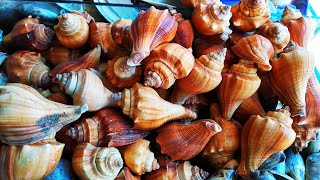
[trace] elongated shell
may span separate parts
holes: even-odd
[[[77,12],[71,12],[73,13],[68,13],[58,16],[59,23],[53,27],[55,28],[56,35],[59,41],[63,46],[74,49],[82,47],[87,41],[89,37],[89,26],[88,24],[90,21],[87,22],[86,18],[81,14]]]
[[[142,67],[140,66],[137,67],[133,66],[128,66],[126,62],[127,62],[128,56],[123,56],[125,57],[117,57],[113,59],[108,61],[107,69],[106,71],[106,75],[108,79],[114,87],[116,87],[121,90],[132,87],[132,85],[138,82],[142,79]]]
[[[195,62],[195,58],[189,50],[178,44],[174,43],[164,43],[155,48],[148,57],[144,60],[145,66],[145,73],[144,71],[145,76],[144,85],[151,87],[167,89],[171,87],[174,83],[176,79],[180,79],[186,77],[191,71],[193,67]]]
[[[113,98],[118,104],[122,108],[122,112],[130,117],[134,122],[134,128],[142,130],[149,130],[157,128],[169,121],[174,120],[186,118],[196,119],[197,115],[190,110],[180,105],[173,104],[169,102],[164,100],[159,96],[155,90],[149,87],[145,87],[140,84],[136,83],[132,88],[128,89],[124,89],[122,92],[113,94]]]
[[[170,102],[177,104],[184,104],[186,100],[195,95],[208,92],[217,87],[222,80],[221,73],[224,64],[223,63],[226,53],[226,48],[222,49],[222,50],[208,54],[209,55],[203,55],[195,61],[195,65],[190,73],[187,77],[177,80],[173,92],[172,91]]]
[[[123,160],[119,151],[119,150],[113,147],[96,147],[88,143],[84,143],[86,144],[81,144],[77,146],[73,154],[72,161],[72,165],[75,172],[81,179],[95,179],[99,180],[108,179],[115,179],[118,174],[123,166]]]
[[[69,129],[67,133],[70,136],[74,139],[76,139],[78,143],[84,143],[86,142],[99,147],[103,146],[114,147],[121,146],[133,143],[138,140],[143,138],[149,134],[149,131],[144,131],[136,130],[132,129],[132,123],[131,119],[125,116],[120,112],[115,109],[104,108],[96,112],[92,118],[83,119],[81,123],[75,124],[74,127]]]
[[[211,3],[204,2],[200,2],[195,8],[192,15],[192,22],[196,30],[200,33],[206,35],[214,35],[219,34],[223,32],[228,28],[230,24],[229,21],[232,15],[230,11],[231,10],[231,6],[225,5],[220,2],[220,1],[216,1]]]
[[[283,109],[272,112],[270,110],[265,117],[263,117],[256,115],[251,116],[244,126],[242,130],[241,137],[241,161],[238,170],[238,174],[245,178],[249,178],[252,172],[258,169],[258,168],[268,157],[277,152],[287,149],[294,141],[296,134],[291,127],[293,121],[290,117],[290,113],[286,110]]]
[[[50,69],[44,63],[45,59],[42,57],[40,53],[28,51],[17,51],[6,59],[4,66],[6,70],[9,82],[24,83],[22,84],[32,85],[36,87],[44,88],[48,88],[50,86],[51,82],[51,78],[49,77],[49,73]]]
[[[169,14],[168,10],[158,10],[153,6],[146,11],[140,12],[138,16],[134,21],[131,26],[130,31],[130,35],[133,45],[130,57],[127,61],[128,65],[135,66],[139,65],[142,60],[149,55],[152,50],[158,45],[165,42],[170,42],[174,37],[176,33],[177,27],[177,23],[174,17]]]
[[[231,21],[236,29],[244,32],[248,32],[253,31],[268,21],[270,17],[270,11],[268,3],[266,0],[242,0],[231,8],[232,16]]]
[[[11,180],[18,179],[24,180],[35,179],[42,179],[47,176],[55,169],[59,162],[63,151],[64,145],[54,140],[49,140],[35,143],[35,144],[19,146],[10,146],[2,145],[0,148],[0,170],[1,168],[0,175],[1,179],[7,179]]]
[[[72,72],[60,74],[57,74],[57,79],[65,89],[65,91],[68,95],[72,96],[74,105],[78,105],[86,103],[88,105],[89,111],[96,111],[101,109],[105,107],[111,107],[116,106],[111,97],[112,92],[106,88],[104,86],[100,78],[90,71],[86,69],[83,69],[77,72]]]
[[[8,144],[17,145],[29,144],[34,143],[44,138],[50,134],[59,130],[64,126],[78,119],[80,115],[88,110],[88,106],[86,104],[79,106],[70,106],[54,102],[46,99],[34,89],[26,85],[13,83],[9,83],[4,86],[0,86],[0,107],[1,111],[0,116],[0,140]]]
[[[139,175],[141,175],[147,172],[150,172],[159,168],[160,167],[157,161],[154,156],[154,153],[150,151],[149,147],[150,143],[149,141],[144,139],[141,139],[136,142],[132,144],[120,147],[120,151],[122,155],[126,165],[130,168],[130,170]]]
[[[55,68],[50,71],[49,75],[54,78],[55,81],[56,79],[56,75],[58,74],[65,73],[73,71],[78,71],[82,69],[96,68],[98,66],[100,59],[101,52],[101,48],[98,44],[98,46],[87,53],[78,59],[77,60],[69,61],[62,63],[58,64],[60,65],[55,66]]]
[[[112,39],[115,43],[118,46],[122,48],[129,49],[131,49],[132,45],[132,43],[130,37],[130,27],[132,23],[132,20],[130,19],[119,19],[112,24],[111,31]]]
[[[314,58],[312,54],[305,49],[301,47],[297,46],[288,46],[280,56],[281,57],[271,60],[272,70],[270,74],[270,79],[272,88],[278,97],[281,102],[290,107],[292,117],[293,116],[306,116],[306,106],[305,97],[308,79],[310,78],[313,72],[315,65]]]
[[[290,148],[285,151],[286,159],[285,161],[286,165],[286,174],[290,176],[294,179],[305,179],[306,170],[305,163],[302,157],[299,153],[294,153],[291,148]]]
[[[221,131],[221,127],[213,120],[200,120],[187,125],[180,124],[176,122],[169,123],[158,129],[158,135],[156,140],[160,145],[162,154],[166,154],[170,156],[172,160],[187,160],[192,158],[198,154],[205,146],[213,135]]]

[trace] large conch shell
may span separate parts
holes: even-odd
[[[167,156],[162,156],[158,158],[159,165],[160,163],[160,168],[157,170],[155,170],[150,173],[146,174],[145,179],[148,180],[162,180],[166,179],[171,180],[191,180],[189,179],[196,180],[204,180],[208,177],[209,173],[203,170],[196,166],[192,166],[189,161],[182,161],[178,163],[170,160]]]
[[[229,11],[231,10],[231,6],[226,5],[222,4],[220,0],[215,0],[217,1],[210,2],[208,3],[207,1],[201,2],[197,5],[193,11],[192,16],[192,22],[196,30],[200,33],[206,35],[214,35],[222,33],[227,30],[229,29],[229,25],[230,25],[229,21],[232,15],[233,14]]]
[[[89,27],[88,23],[92,20],[95,21],[87,14],[89,13],[83,12],[81,15],[79,12],[73,11],[75,12],[68,13],[58,16],[59,23],[53,27],[55,28],[56,35],[59,41],[63,46],[74,49],[82,47],[87,41],[89,37]]]
[[[0,175],[1,179],[7,179],[12,180],[17,179],[22,180],[37,179],[42,179],[50,174],[57,166],[60,160],[64,146],[64,144],[62,144],[53,139],[54,140],[44,140],[31,145],[15,146],[10,146],[2,145],[0,148],[0,170],[1,168]]]
[[[223,63],[225,58],[226,52],[226,47],[216,52],[213,52],[207,55],[203,55],[195,61],[195,65],[190,73],[187,77],[177,80],[175,84],[173,92],[172,91],[170,102],[177,104],[184,104],[186,100],[193,96],[197,94],[205,93],[210,91],[217,87],[220,83],[222,79],[221,74],[224,65]]]
[[[75,148],[72,159],[72,165],[75,172],[81,179],[91,179],[100,180],[111,179],[115,179],[118,174],[123,166],[123,160],[119,151],[119,150],[113,147],[96,147],[88,143],[80,144]]]
[[[68,95],[72,96],[74,105],[78,105],[86,103],[88,105],[89,111],[96,111],[101,109],[105,107],[112,107],[116,106],[111,96],[112,92],[104,86],[102,82],[99,77],[89,70],[83,69],[77,72],[72,72],[60,74],[57,74],[57,78],[61,85],[64,87],[65,91]]]
[[[133,43],[132,48],[131,54],[127,62],[129,66],[135,66],[139,65],[142,60],[149,55],[152,50],[158,45],[165,42],[170,42],[175,36],[177,29],[177,23],[174,17],[169,14],[168,10],[158,10],[153,6],[146,11],[142,11],[134,21],[130,28],[130,36]]]
[[[215,120],[220,126],[222,130],[222,131],[218,133],[211,137],[209,142],[207,143],[205,147],[201,153],[201,156],[207,158],[210,162],[211,165],[216,169],[217,169],[223,166],[229,161],[232,159],[235,153],[240,147],[240,133],[241,133],[239,125],[232,121],[227,120],[222,118],[218,104],[215,103],[210,105],[210,109],[211,119]]]
[[[151,87],[167,89],[171,87],[174,83],[176,79],[180,79],[186,77],[191,71],[193,67],[195,62],[195,58],[189,50],[178,44],[174,43],[165,43],[156,47],[144,61],[145,65],[145,76],[144,85]]]
[[[30,50],[44,50],[48,48],[50,44],[54,34],[54,31],[47,27],[43,24],[40,24],[40,18],[32,18],[31,16],[27,16],[29,17],[23,19],[16,23],[13,29],[10,33],[3,37],[2,45],[9,48],[13,49]]]
[[[0,116],[0,140],[8,144],[19,145],[34,143],[44,138],[50,134],[59,130],[64,126],[78,119],[82,114],[88,110],[88,106],[86,104],[79,106],[71,106],[58,103],[48,100],[45,98],[34,89],[26,85],[13,83],[9,83],[4,86],[0,86],[0,107],[1,111]]]
[[[267,0],[242,0],[237,4],[233,6],[232,6],[231,10],[232,14],[231,21],[236,29],[244,32],[248,32],[253,31],[268,21],[270,17],[270,11],[269,7],[268,2]]]
[[[273,112],[269,111],[266,116],[262,117],[258,115],[251,116],[244,126],[242,130],[241,137],[241,161],[238,170],[238,174],[245,178],[249,178],[252,172],[258,169],[261,164],[270,156],[275,153],[286,149],[291,146],[295,139],[296,134],[291,127],[293,121],[290,117],[290,113],[286,110],[282,109]]]
[[[128,89],[124,89],[122,92],[113,94],[113,98],[118,104],[122,108],[122,112],[130,117],[134,122],[134,128],[144,130],[149,130],[157,128],[169,121],[174,120],[186,118],[196,119],[197,115],[190,110],[180,105],[173,104],[169,102],[164,100],[159,96],[155,90],[149,87],[145,87],[140,84],[136,83],[132,88]]]
[[[258,89],[260,85],[261,81],[257,74],[257,69],[251,64],[246,64],[247,61],[242,60],[237,64],[232,65],[228,72],[222,72],[222,80],[220,84],[217,88],[217,93],[220,104],[221,112],[224,119],[230,120],[236,110],[244,100],[248,98],[254,94]]]
[[[161,153],[166,154],[170,156],[172,160],[187,160],[192,158],[198,154],[205,146],[213,135],[214,135],[222,130],[220,126],[216,122],[212,120],[199,120],[186,125],[175,122],[171,122],[163,126],[158,129],[158,135],[156,139],[159,144],[161,148]]]
[[[279,58],[273,59],[271,61],[272,69],[270,75],[271,86],[281,102],[290,107],[291,115],[294,116],[306,116],[306,106],[305,97],[308,79],[310,78],[314,70],[315,64],[313,54],[309,52],[304,48],[291,44],[281,53]]]
[[[9,82],[21,83],[41,88],[47,88],[50,86],[51,82],[51,78],[49,77],[49,73],[50,69],[44,63],[45,59],[41,56],[41,54],[37,52],[25,51],[18,51],[12,54],[13,55],[8,56],[4,63],[4,66],[6,70]]]
[[[128,56],[123,56],[125,57],[117,57],[113,59],[108,61],[106,73],[107,78],[113,86],[121,90],[132,87],[135,83],[139,82],[142,78],[142,66],[137,66],[139,67],[133,66],[128,66],[126,62],[127,62]]]
[[[271,42],[266,38],[260,35],[256,34],[255,35],[247,36],[240,39],[236,44],[236,45],[232,46],[231,49],[236,55],[243,59],[248,60],[255,63],[256,66],[260,69],[264,71],[270,71],[272,67],[271,66],[269,60],[274,57],[275,54],[273,46]]]
[[[150,172],[159,168],[160,167],[157,161],[154,156],[154,153],[150,151],[149,147],[150,143],[149,141],[144,139],[141,139],[132,144],[120,147],[119,148],[120,151],[122,155],[126,165],[130,168],[130,170],[138,175],[141,175],[147,173],[145,172]]]
[[[103,146],[114,147],[121,146],[133,143],[138,140],[143,138],[150,133],[147,131],[136,130],[132,129],[132,123],[131,119],[121,113],[122,112],[115,109],[105,108],[96,112],[92,118],[82,119],[81,123],[75,124],[73,128],[70,128],[67,132],[68,135],[77,140],[78,143],[82,143],[86,142],[99,147]]]

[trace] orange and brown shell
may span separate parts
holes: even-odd
[[[269,60],[274,57],[275,53],[272,43],[266,38],[260,35],[256,34],[255,35],[247,36],[242,38],[238,41],[236,45],[232,46],[231,49],[237,56],[243,59],[248,60],[255,63],[255,65],[259,68],[264,71],[270,71],[272,67],[271,66]]]
[[[171,16],[168,10],[159,10],[152,6],[146,11],[141,11],[136,19],[135,19],[130,28],[130,35],[132,42],[132,49],[130,57],[127,61],[128,65],[133,66],[138,66],[144,58],[146,58],[155,47],[162,43],[169,42],[174,38],[176,33],[178,24],[173,16]]]
[[[213,52],[207,55],[202,55],[200,58],[196,59],[195,64],[192,70],[188,76],[184,78],[177,80],[175,84],[173,92],[172,92],[170,101],[175,104],[184,104],[185,101],[194,95],[208,92],[212,90],[218,86],[222,79],[221,74],[223,67],[223,62],[225,58],[226,52],[226,48],[219,51]]]
[[[75,49],[84,46],[87,41],[89,37],[89,27],[88,23],[93,20],[94,22],[93,18],[88,18],[91,17],[87,14],[89,13],[83,12],[81,15],[79,12],[75,11],[74,12],[68,13],[58,16],[58,20],[59,20],[58,24],[54,26],[54,29],[56,33],[56,36],[61,44],[66,47],[69,48]]]
[[[311,76],[314,70],[315,64],[313,54],[307,51],[306,49],[290,43],[285,50],[281,53],[279,58],[272,59],[271,61],[272,69],[270,75],[271,86],[281,102],[290,107],[290,111],[292,116],[306,116],[306,103],[305,98],[308,80]]]
[[[229,21],[232,15],[233,14],[229,11],[231,10],[231,6],[225,5],[218,1],[209,2],[209,4],[206,0],[205,2],[200,2],[195,8],[192,14],[192,22],[196,30],[200,33],[206,35],[214,35],[222,33],[228,28],[230,24]]]
[[[194,39],[194,32],[192,24],[190,20],[186,19],[184,19],[181,13],[177,13],[174,9],[170,9],[170,14],[174,16],[178,24],[178,25],[175,37],[174,36],[173,42],[179,44],[188,49],[188,48],[192,48],[192,44]]]
[[[116,45],[122,48],[129,49],[131,49],[132,45],[132,43],[130,37],[130,27],[132,23],[132,20],[130,19],[119,19],[113,23],[111,29],[111,33],[112,39]]]
[[[258,169],[261,164],[269,157],[273,154],[277,152],[282,151],[286,149],[291,146],[295,139],[296,135],[294,131],[291,127],[293,121],[290,117],[290,113],[286,110],[283,109],[275,111],[269,111],[266,116],[262,117],[258,115],[251,116],[242,129],[241,138],[241,161],[238,170],[238,174],[244,178],[249,178],[252,172]]]
[[[7,57],[7,58],[4,62],[4,66],[6,70],[9,83],[10,82],[21,83],[41,88],[46,88],[50,87],[51,83],[51,78],[49,74],[50,69],[44,64],[45,60],[41,55],[41,54],[37,52],[27,51],[17,51],[11,55]]]
[[[28,16],[28,17],[23,19],[16,23],[11,32],[5,36],[3,38],[2,45],[7,48],[17,50],[17,49],[26,50],[44,50],[48,48],[54,35],[54,31],[47,27],[43,24],[40,24],[40,18],[32,18],[32,16]]]
[[[108,61],[107,63],[106,76],[112,85],[113,86],[120,90],[123,90],[124,88],[128,88],[132,87],[132,85],[138,82],[142,79],[142,66],[137,66],[139,67],[133,66],[128,66],[126,62],[129,57],[127,56],[123,56],[125,57],[116,57],[113,59]]]
[[[108,108],[104,108],[96,112],[92,118],[83,119],[80,123],[74,125],[74,127],[70,128],[67,133],[70,136],[74,139],[79,143],[83,143],[87,142],[95,146],[103,147],[104,146],[112,147],[116,147],[125,145],[133,143],[138,140],[143,138],[150,133],[147,131],[136,130],[132,128],[132,124],[133,124],[131,119],[124,115],[119,111],[115,109]]]
[[[269,7],[268,2],[267,0],[242,0],[237,4],[233,6],[232,6],[231,10],[232,14],[231,21],[236,29],[240,31],[247,32],[253,31],[268,21],[270,17],[270,11]]]
[[[176,122],[171,122],[163,126],[158,129],[158,135],[156,140],[159,144],[161,148],[161,153],[169,155],[173,161],[178,160],[187,160],[192,158],[198,154],[205,146],[213,135],[214,135],[222,130],[220,126],[216,122],[212,120],[206,120],[202,120],[196,121],[186,125],[184,124],[180,124]]]
[[[171,87],[174,83],[176,79],[180,79],[186,77],[190,73],[194,66],[195,60],[194,56],[193,56],[192,52],[180,45],[175,43],[165,43],[156,47],[144,61],[145,66],[144,71],[144,85],[151,87],[167,89]]]
[[[130,117],[134,122],[134,129],[147,130],[156,129],[164,124],[169,121],[174,120],[186,118],[196,119],[197,115],[190,110],[180,105],[174,104],[171,103],[162,99],[153,88],[142,86],[141,84],[137,83],[129,89],[124,89],[122,92],[113,94],[112,97],[118,104],[122,108],[122,112]]]

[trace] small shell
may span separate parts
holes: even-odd
[[[191,124],[185,125],[174,122],[169,123],[163,126],[158,129],[158,135],[156,140],[160,145],[162,154],[168,154],[172,160],[187,160],[192,158],[198,154],[205,146],[213,135],[221,131],[221,127],[213,120],[199,120],[201,121],[192,122]]]
[[[132,25],[132,20],[130,19],[119,19],[112,24],[111,31],[112,39],[116,45],[122,48],[129,49],[131,49],[132,45],[132,43],[130,37],[130,32],[129,34],[131,23]]]
[[[111,179],[115,179],[118,174],[123,166],[123,160],[120,153],[117,148],[111,147],[107,147],[99,148],[101,147],[96,147],[88,143],[84,143],[86,144],[81,144],[77,146],[74,152],[72,159],[72,165],[75,172],[81,179],[91,179],[100,180]]]

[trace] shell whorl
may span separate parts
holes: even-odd
[[[211,58],[220,62],[224,62],[227,50],[227,48],[224,48],[219,51],[213,52],[210,53],[208,57],[209,57],[210,60]]]
[[[149,71],[145,77],[144,81],[144,85],[150,87],[159,88],[161,86],[162,82],[161,78],[156,72],[150,71]]]
[[[60,83],[65,89],[65,91],[67,94],[72,96],[74,93],[77,87],[78,79],[78,74],[75,72],[71,72],[67,73],[57,74],[56,77],[57,79]]]
[[[117,168],[122,168],[123,164],[123,160],[119,152],[116,148],[112,147],[108,147],[110,148],[101,148],[98,153],[97,152],[95,163],[96,161],[98,171],[102,174],[106,175],[105,172],[107,170],[111,170],[111,171]]]
[[[75,14],[67,13],[58,17],[59,21],[59,23],[56,28],[58,28],[59,26],[60,31],[64,32],[66,34],[71,34],[76,31],[80,28],[80,20],[81,16]]]
[[[53,37],[54,33],[53,29],[52,31],[49,27],[47,27],[43,24],[39,24],[34,27],[34,34],[36,39],[41,43],[46,44],[50,43]]]
[[[291,20],[295,20],[301,18],[302,16],[301,12],[297,11],[296,11],[292,8],[288,6],[287,5],[282,16],[281,22],[286,23],[290,21]]]

